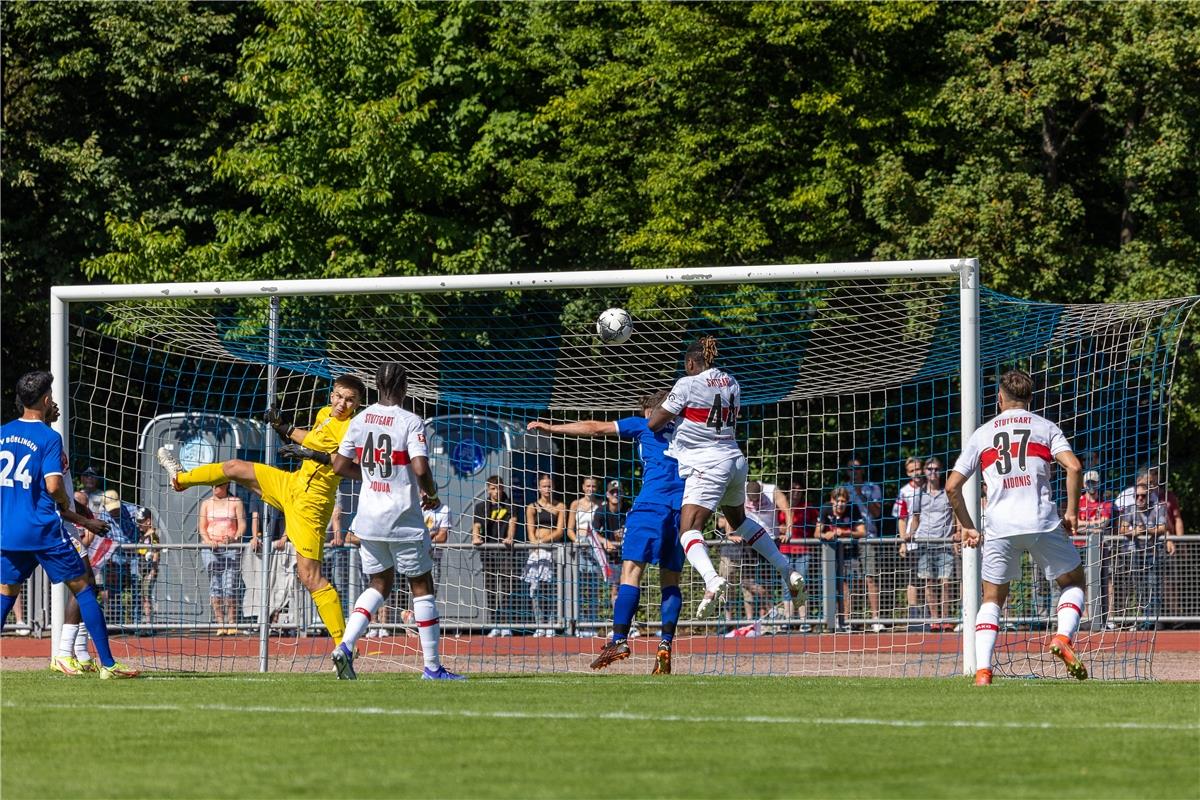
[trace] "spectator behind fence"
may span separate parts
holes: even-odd
[[[1114,559],[1118,550],[1107,538],[1112,534],[1113,512],[1113,502],[1104,500],[1100,485],[1100,473],[1094,469],[1083,473],[1083,490],[1079,503],[1079,520],[1077,526],[1077,534],[1083,536],[1096,545],[1096,549],[1100,554],[1100,604],[1102,619],[1092,621],[1096,624],[1106,623],[1107,629],[1115,629],[1116,624],[1111,620],[1113,596],[1112,580]]]
[[[851,455],[846,464],[847,482],[843,485],[850,491],[850,500],[858,509],[863,518],[867,533],[865,538],[874,540],[880,537],[883,492],[880,485],[866,481],[866,469],[861,459]],[[868,608],[872,618],[879,620],[879,582],[884,562],[884,552],[879,544],[861,544]],[[871,624],[871,631],[880,632],[885,628],[880,622]]]
[[[924,467],[926,483],[914,496],[909,523],[914,530],[913,538],[917,545],[917,573],[924,586],[926,604],[931,622],[929,627],[931,631],[952,630],[955,624],[946,621],[949,611],[950,582],[954,572],[954,556],[952,544],[936,540],[952,538],[955,531],[953,512],[947,495],[942,485],[942,461],[935,457],[927,460]]]
[[[93,513],[96,519],[109,525],[107,536],[113,545],[96,576],[104,603],[105,615],[111,625],[121,625],[130,623],[140,611],[137,587],[135,583],[133,565],[135,555],[119,545],[136,544],[140,538],[135,520],[138,507],[121,501],[118,492],[113,488],[101,493],[101,511]]]
[[[834,489],[829,496],[829,505],[823,508],[820,514],[817,527],[817,537],[823,541],[823,547],[834,547],[838,593],[840,599],[841,613],[835,625],[835,632],[848,632],[853,610],[853,595],[856,582],[861,576],[861,566],[858,540],[866,536],[866,525],[859,509],[851,503],[849,490],[844,485]]]
[[[78,493],[82,493],[89,510],[94,516],[105,511],[105,495],[101,485],[101,476],[99,472],[89,465],[79,475],[81,485]]]
[[[268,617],[271,625],[278,625],[283,609],[287,606],[298,581],[294,548],[286,536],[284,515],[271,509],[270,539],[272,548],[268,592]],[[245,586],[241,614],[257,621],[263,604],[262,595],[262,564],[263,516],[256,510],[252,515],[252,530],[251,547],[244,550],[242,557],[242,575]],[[280,630],[272,628],[272,635],[281,634]]]
[[[916,554],[917,545],[913,538],[915,526],[910,525],[911,511],[914,499],[924,486],[925,476],[923,459],[916,457],[909,457],[905,462],[905,470],[909,480],[900,487],[892,512],[897,521],[897,530],[899,538],[898,556],[901,560],[901,570],[906,579],[907,616],[910,620],[918,618],[921,614],[922,605],[920,597],[922,582],[918,575],[918,558]]]
[[[718,512],[716,523],[722,534],[722,542],[718,550],[718,574],[727,582],[729,587],[739,587],[742,599],[741,618],[753,620],[756,616],[755,609],[757,599],[767,597],[768,591],[758,580],[757,572],[758,560],[754,552],[747,547],[744,538],[735,533],[724,516]],[[726,621],[731,623],[735,616],[734,604],[731,599],[724,603],[721,612]],[[737,635],[731,628],[726,635],[732,636]]]
[[[608,553],[615,551],[615,545],[594,532],[594,516],[600,505],[597,498],[598,480],[591,476],[581,479],[581,496],[572,501],[567,514],[567,538],[575,545],[579,563],[577,592],[579,605],[579,621],[587,623],[599,622],[601,610],[606,608],[610,600],[606,591],[602,595],[601,588],[612,582],[613,572]],[[580,636],[596,636],[596,630],[593,626],[578,630]]]
[[[526,531],[528,542],[539,546],[529,552],[522,580],[528,584],[534,623],[537,626],[534,635],[538,637],[554,637],[557,631],[549,626],[552,620],[555,575],[553,554],[549,546],[563,539],[565,529],[566,507],[564,503],[553,498],[553,479],[549,475],[541,474],[538,479],[538,493],[535,501],[526,507]]]
[[[623,499],[620,481],[612,480],[608,482],[606,494],[603,503],[596,511],[593,518],[593,529],[596,534],[614,545],[609,551],[613,565],[610,581],[610,604],[615,604],[621,575],[621,568],[620,564],[625,527],[625,522],[629,509],[629,503]]]
[[[486,479],[485,499],[476,503],[473,510],[472,544],[477,547],[485,545],[503,545],[504,549],[488,548],[480,550],[480,559],[484,577],[485,599],[492,627],[487,637],[511,636],[512,606],[516,583],[516,557],[512,550],[514,544],[517,520],[514,508],[499,476],[493,475]]]
[[[423,516],[426,527],[431,536],[433,567],[433,578],[435,585],[440,581],[441,565],[443,553],[443,546],[449,541],[449,533],[453,525],[453,517],[449,505],[443,502],[435,509],[423,509]],[[422,501],[426,497],[422,495]]]
[[[779,511],[781,543],[779,549],[789,560],[791,570],[805,576],[805,582],[809,581],[810,556],[808,547],[803,540],[814,538],[821,508],[809,504],[804,486],[798,479],[793,479],[786,506]],[[786,618],[798,617],[801,621],[798,631],[805,633],[811,631],[811,625],[804,621],[808,616],[807,600],[800,602],[787,602],[786,585],[784,581],[785,597],[784,609]]]
[[[142,609],[141,621],[144,627],[140,630],[145,636],[153,633],[152,629],[154,614],[154,592],[159,573],[161,551],[156,547],[161,543],[154,521],[152,513],[149,508],[139,508],[136,518],[138,530],[137,571]]]
[[[1166,540],[1164,547],[1168,558],[1162,573],[1162,578],[1164,589],[1164,613],[1168,616],[1181,616],[1189,613],[1187,606],[1187,595],[1188,569],[1193,551],[1193,543],[1177,542]],[[1159,482],[1159,469],[1155,467],[1148,471],[1147,477],[1149,489],[1159,495],[1166,507],[1168,536],[1181,537],[1185,535],[1185,527],[1178,498],[1165,484]]]
[[[237,634],[237,596],[240,583],[240,568],[241,550],[235,546],[240,543],[247,530],[245,507],[241,499],[230,493],[230,483],[214,485],[212,495],[201,502],[198,518],[198,530],[201,542],[207,547],[200,553],[209,578],[210,599],[217,636]]]
[[[1147,630],[1157,628],[1157,618],[1161,612],[1161,567],[1165,548],[1163,538],[1168,532],[1166,504],[1150,502],[1155,496],[1144,480],[1135,484],[1135,507],[1121,515],[1121,533],[1126,538],[1120,571],[1127,579],[1119,582],[1125,590],[1133,590],[1141,621],[1140,628]],[[1124,601],[1128,591],[1119,591],[1118,601]],[[1174,552],[1173,542],[1169,551]]]

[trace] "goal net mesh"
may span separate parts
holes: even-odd
[[[398,360],[409,368],[408,407],[427,421],[431,466],[451,515],[445,542],[436,546],[443,661],[458,672],[584,671],[610,629],[613,585],[604,563],[620,568],[619,544],[602,554],[577,532],[615,485],[619,502],[604,519],[617,543],[619,520],[640,487],[641,465],[633,445],[613,437],[574,437],[527,433],[529,421],[616,420],[639,413],[639,398],[674,384],[686,346],[701,334],[717,336],[720,365],[741,382],[743,406],[738,436],[763,494],[758,508],[808,581],[808,602],[791,607],[777,574],[755,554],[707,530],[713,561],[736,584],[717,619],[692,620],[703,586],[689,567],[682,574],[684,607],[675,647],[675,672],[722,674],[952,675],[962,672],[960,621],[961,559],[950,539],[924,541],[911,553],[896,540],[895,502],[909,457],[938,457],[948,470],[961,447],[958,281],[867,279],[810,283],[464,292],[429,294],[280,297],[277,337],[272,342],[268,299],[74,303],[70,313],[70,454],[75,476],[92,467],[91,504],[116,518],[150,508],[158,542],[138,542],[137,524],[117,524],[115,554],[98,572],[117,657],[150,669],[226,671],[258,668],[261,618],[271,626],[264,650],[271,670],[324,670],[332,645],[296,573],[277,513],[241,487],[247,525],[241,541],[215,552],[199,543],[196,509],[211,489],[172,492],[153,457],[158,446],[172,444],[187,466],[233,458],[263,461],[272,432],[260,418],[273,403],[305,428],[328,402],[333,377],[354,372],[372,388],[377,363]],[[1014,365],[1031,370],[1038,385],[1034,408],[1058,422],[1112,500],[1148,464],[1167,476],[1168,403],[1177,342],[1193,300],[1098,306],[1062,306],[1025,302],[984,290],[981,301],[982,420],[995,408],[995,378]],[[1079,545],[1089,562],[1090,603],[1078,646],[1097,677],[1150,677],[1155,632],[1135,629],[1161,612],[1154,578],[1138,573],[1111,529]],[[997,671],[1009,675],[1061,675],[1043,647],[1054,609],[1054,595],[1029,566],[1013,590],[997,650]],[[358,670],[419,670],[422,662],[405,592],[397,590],[359,646]],[[813,541],[812,521],[833,488],[848,482],[872,484],[861,489],[873,536],[858,543]],[[342,486],[323,566],[347,610],[365,585],[357,552],[345,535],[353,526],[355,488]],[[555,501],[565,503],[564,534],[541,566],[526,532],[526,513],[541,474],[552,477]],[[658,570],[645,573],[633,656],[612,670],[649,672],[659,630]],[[491,538],[498,528],[475,513],[489,476],[499,476],[516,526],[513,547]],[[593,327],[601,310],[628,308],[635,332],[624,345],[601,345]],[[920,548],[944,548],[953,566],[947,582],[919,575]],[[267,563],[248,544],[255,527],[275,541]],[[276,392],[269,395],[268,370],[277,370]],[[597,490],[584,498],[583,481],[591,476]]]

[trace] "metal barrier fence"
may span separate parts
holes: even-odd
[[[689,612],[704,590],[690,569],[682,586],[685,604],[679,627],[718,625],[722,631],[758,624],[773,632],[951,628],[958,622],[961,561],[951,540],[923,540],[917,552],[901,556],[898,540],[859,539],[860,559],[846,559],[845,543],[804,541],[809,600],[785,618],[779,611],[785,599],[779,576],[750,550],[740,559],[720,542],[713,543],[713,560],[735,584],[726,601],[726,615],[714,621],[691,621]],[[197,544],[123,545],[96,577],[109,626],[126,635],[248,635],[268,626],[274,634],[301,636],[324,632],[315,609],[296,577],[290,546],[279,547],[270,561],[269,607],[263,603],[262,559],[245,544],[213,549]],[[504,631],[540,635],[597,635],[610,625],[612,593],[621,565],[612,563],[616,577],[608,576],[587,547],[561,543],[549,546],[450,544],[436,547],[435,571],[443,629],[452,634]],[[1089,600],[1084,627],[1115,629],[1200,626],[1200,536],[1170,537],[1148,546],[1117,536],[1076,537],[1086,569]],[[1005,621],[1008,626],[1036,628],[1052,621],[1057,592],[1027,563],[1020,580],[1013,583]],[[40,569],[28,582],[4,632],[38,636],[49,635],[51,586]],[[338,590],[346,610],[366,585],[356,547],[328,548],[323,571]],[[394,633],[406,628],[407,591],[400,579],[375,629]],[[923,548],[940,548],[951,556],[952,570],[948,581],[920,577],[917,567]],[[658,572],[651,566],[642,580],[647,592],[637,618],[650,626],[659,621],[654,589]],[[949,594],[927,604],[930,589]]]

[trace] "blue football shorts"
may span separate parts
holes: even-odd
[[[86,574],[87,567],[72,544],[65,539],[57,542],[52,546],[40,550],[28,551],[6,550],[0,551],[0,582],[7,585],[17,585],[26,581],[40,562],[52,583],[59,583],[82,577]]]
[[[624,538],[622,545],[622,559],[626,561],[645,562],[658,565],[662,568],[678,572],[682,571],[684,560],[684,552],[679,540],[680,511],[666,506],[649,504],[643,505],[635,504],[626,517]]]

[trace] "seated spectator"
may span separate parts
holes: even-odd
[[[859,509],[850,503],[850,492],[843,486],[834,489],[829,496],[829,505],[822,509],[818,520],[816,536],[824,542],[823,546],[835,548],[836,570],[841,613],[835,625],[835,632],[850,632],[849,624],[853,611],[853,597],[857,582],[862,575],[858,540],[866,536],[866,525]]]
[[[198,530],[201,542],[208,546],[200,553],[210,580],[210,600],[217,636],[236,635],[238,617],[236,604],[240,578],[241,549],[237,547],[248,529],[243,501],[231,492],[229,482],[213,486],[212,495],[201,503],[198,516]]]

